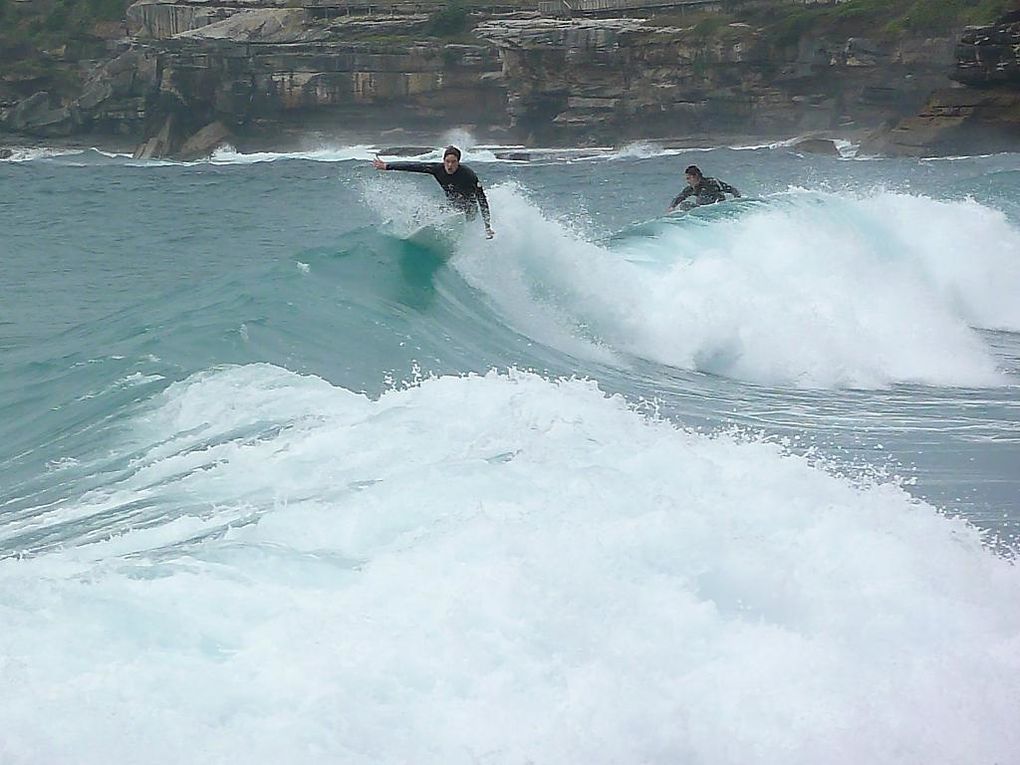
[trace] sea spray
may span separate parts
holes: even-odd
[[[525,198],[510,188],[493,190],[492,197],[507,222],[508,233],[496,242],[494,257],[473,250],[455,264],[475,287],[485,291],[513,323],[525,328],[546,343],[566,328],[602,347],[686,369],[696,369],[762,383],[820,387],[879,387],[902,382],[940,385],[991,386],[1005,384],[992,356],[971,326],[1020,328],[1017,304],[1011,297],[1020,287],[1020,234],[1001,214],[970,201],[951,203],[890,193],[863,199],[813,193],[784,194],[758,205],[700,211],[663,225],[656,236],[617,240],[607,247],[585,240],[548,218]]]
[[[1020,578],[1015,568],[984,549],[976,529],[945,517],[891,485],[856,485],[830,475],[772,444],[696,435],[634,413],[621,397],[607,397],[588,381],[550,381],[526,372],[429,379],[374,400],[265,365],[247,365],[194,376],[165,390],[136,419],[130,449],[141,452],[135,473],[108,491],[126,501],[143,488],[167,509],[165,522],[137,530],[128,524],[105,540],[25,559],[0,561],[4,695],[0,704],[5,762],[124,762],[144,751],[147,762],[233,759],[274,763],[300,749],[306,762],[443,762],[556,760],[791,764],[1007,761],[1020,743],[1013,721],[1020,713]]]

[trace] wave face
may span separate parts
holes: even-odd
[[[790,193],[771,200],[742,202],[647,224],[615,238],[608,246],[584,241],[513,193],[494,195],[510,224],[491,254],[473,245],[459,266],[478,289],[487,292],[511,322],[541,335],[541,340],[557,345],[556,335],[570,337],[570,351],[585,334],[596,348],[684,369],[697,370],[760,383],[817,387],[877,387],[906,382],[937,385],[990,386],[1008,384],[989,348],[973,328],[1020,330],[1020,303],[1014,297],[1020,281],[1020,234],[1002,214],[971,201],[950,203],[887,192],[862,200],[806,193]]]
[[[854,486],[766,443],[695,435],[644,417],[585,382],[551,382],[533,374],[443,377],[373,399],[268,365],[246,365],[193,376],[166,389],[133,420],[121,448],[132,455],[120,476],[57,513],[62,523],[161,502],[168,514],[77,550],[3,564],[4,654],[12,666],[0,715],[8,720],[7,761],[124,761],[149,741],[176,742],[154,758],[169,763],[196,751],[263,762],[285,760],[297,741],[309,748],[311,761],[402,762],[424,756],[427,761],[523,761],[552,755],[589,761],[860,762],[1001,760],[1017,748],[1020,582],[1016,568],[986,552],[974,527],[944,518],[889,484]],[[60,737],[48,735],[54,718],[78,722]],[[101,717],[80,708],[84,693]]]
[[[1020,156],[956,159],[953,199],[935,195],[947,164],[797,157],[783,146],[701,151],[696,160],[643,146],[527,162],[499,158],[506,147],[477,147],[471,161],[487,183],[497,237],[445,225],[432,179],[370,171],[360,145],[317,155],[218,156],[205,163],[143,163],[99,152],[37,156],[0,166],[0,194],[10,211],[0,249],[0,281],[9,285],[0,314],[0,622],[0,762],[218,762],[544,762],[835,763],[1010,762],[1020,746],[1020,578],[1014,556],[1020,513],[1020,397]],[[690,160],[744,189],[747,199],[681,216],[658,216]]]

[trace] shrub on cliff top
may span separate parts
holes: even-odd
[[[30,3],[11,0],[0,0],[0,62],[0,74],[10,75],[14,82],[12,88],[19,93],[22,87],[30,89],[26,96],[34,90],[45,90],[57,96],[69,95],[79,91],[81,72],[79,61],[96,59],[105,55],[106,49],[102,36],[96,33],[97,23],[123,19],[132,0],[34,0]]]
[[[841,34],[900,36],[906,34],[950,34],[963,25],[991,23],[1016,4],[1016,0],[847,0],[832,6],[798,8],[787,13],[769,27],[773,42],[779,45],[791,45],[796,43],[802,35],[813,32],[836,31]]]
[[[97,20],[104,21],[118,21],[125,18],[127,8],[133,0],[87,0],[85,4],[87,7],[89,14]]]
[[[706,16],[694,24],[693,29],[694,33],[700,37],[713,37],[732,21],[731,17],[720,14],[711,14]]]
[[[1015,5],[1015,0],[929,0],[912,0],[890,24],[898,24],[907,30],[923,32],[937,32],[965,24],[985,24],[994,22],[998,17]]]
[[[469,20],[467,7],[459,0],[449,0],[445,8],[431,15],[427,29],[429,34],[440,37],[452,37],[462,34],[467,30]]]
[[[43,0],[19,9],[19,13],[9,12],[15,8],[8,0],[0,0],[0,16],[4,15],[3,8],[8,9],[6,14],[10,25],[7,31],[16,36],[25,37],[35,44],[42,46],[59,45],[73,38],[91,35],[97,22],[118,21],[124,19],[131,0]]]

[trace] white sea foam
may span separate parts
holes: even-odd
[[[228,145],[217,149],[207,161],[213,164],[253,164],[285,160],[304,160],[326,162],[369,161],[374,157],[373,147],[366,145],[331,147],[323,147],[306,150],[286,152],[253,152],[243,153]]]
[[[518,144],[479,144],[468,134],[457,130],[443,136],[443,144],[417,154],[381,155],[385,160],[441,162],[445,145],[452,143],[462,149],[464,162],[483,164],[517,164],[526,160],[538,164],[549,162],[562,163],[627,160],[674,156],[685,153],[714,151],[721,147],[713,146],[673,148],[650,141],[637,141],[618,147],[528,147]],[[238,151],[234,146],[227,144],[215,150],[210,157],[184,163],[173,159],[134,160],[130,154],[99,150],[14,147],[11,161],[19,162],[60,157],[66,163],[91,151],[107,158],[121,160],[130,166],[157,167],[185,164],[250,165],[289,160],[300,160],[329,163],[368,162],[386,147],[370,144],[326,145],[305,149],[286,151]],[[790,142],[775,142],[766,144],[728,147],[736,150],[774,149],[787,146]]]
[[[253,164],[286,160],[302,160],[333,163],[348,162],[367,162],[377,156],[390,161],[422,161],[437,162],[442,160],[443,147],[438,147],[419,154],[395,155],[384,154],[379,155],[380,147],[366,144],[351,146],[328,147],[306,150],[286,152],[239,152],[231,146],[226,146],[219,149],[206,161],[216,164]],[[463,161],[468,162],[489,163],[514,160],[502,160],[496,156],[496,152],[519,150],[518,146],[506,147],[494,146],[492,147],[474,147],[463,150]]]
[[[612,159],[638,159],[653,158],[663,156],[673,156],[689,150],[687,149],[672,149],[664,147],[652,142],[638,141],[625,145],[613,153]],[[692,149],[696,151],[699,149]]]
[[[24,162],[61,157],[78,156],[84,154],[85,150],[78,148],[33,147],[32,147],[11,146],[12,155],[6,161],[17,162]]]
[[[121,450],[137,454],[135,470],[104,490],[126,502],[141,491],[165,508],[166,522],[85,547],[0,563],[0,761],[12,764],[130,762],[366,763],[677,762],[722,765],[777,765],[1012,762],[1020,738],[1020,570],[985,550],[974,528],[941,515],[895,486],[848,482],[768,443],[698,435],[641,416],[586,381],[551,382],[526,373],[433,379],[375,400],[273,367],[251,365],[200,374],[168,388],[134,424]],[[192,543],[216,520],[234,525],[219,537]]]
[[[986,159],[996,157],[1008,157],[1013,156],[1016,152],[998,152],[1000,153],[984,154],[962,155],[936,156],[930,157],[920,157],[918,161],[925,162],[952,162],[965,160],[982,159]]]
[[[884,192],[863,198],[795,192],[756,204],[700,211],[682,220],[662,221],[651,235],[623,239],[612,247],[589,242],[557,221],[548,220],[515,187],[505,184],[489,193],[501,215],[494,253],[468,246],[455,264],[472,284],[485,292],[515,327],[550,345],[565,330],[598,346],[687,369],[696,369],[753,381],[813,387],[878,387],[904,382],[959,386],[992,386],[1006,383],[986,345],[971,326],[1020,330],[1020,235],[1003,214],[972,201],[947,202]]]
[[[763,143],[733,145],[726,147],[734,151],[753,151],[787,149],[795,148],[798,143],[814,136],[796,136],[791,138]],[[839,156],[843,158],[855,158],[859,149],[859,145],[847,139],[835,138],[826,140],[831,140]],[[713,147],[700,150],[711,151]]]
[[[611,147],[557,148],[530,148],[517,144],[492,144],[458,143],[454,140],[416,154],[387,154],[382,147],[368,144],[349,146],[322,147],[314,149],[285,152],[240,152],[230,145],[220,148],[206,161],[216,164],[252,164],[285,160],[302,160],[334,163],[372,160],[376,156],[389,161],[441,162],[445,146],[450,142],[460,147],[464,163],[493,164],[518,164],[522,161],[543,162],[568,162],[646,158],[660,156],[670,156],[688,151],[708,151],[712,149],[673,149],[657,147],[650,143],[629,144],[620,149]],[[458,135],[454,134],[446,137],[456,139]]]
[[[91,150],[107,158],[116,159],[129,159],[133,157],[133,153],[117,152],[110,152],[94,147]]]

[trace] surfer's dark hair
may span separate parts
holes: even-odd
[[[704,177],[702,172],[698,166],[694,165],[689,165],[685,170],[685,175],[693,175],[699,177]]]
[[[461,152],[456,146],[450,145],[444,150],[443,159],[450,155],[454,155],[459,161],[461,157]]]

